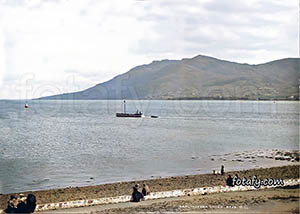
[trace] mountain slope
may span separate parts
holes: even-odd
[[[272,98],[286,98],[299,95],[299,88],[298,84],[299,74],[299,58],[288,58],[257,65],[242,64],[221,60],[214,58],[200,55],[190,59],[153,61],[152,63],[135,67],[126,73],[119,75],[108,81],[94,86],[83,91],[40,98],[41,99],[175,99],[180,98],[195,99],[214,98],[218,99],[223,98],[228,99],[241,98],[245,99]]]

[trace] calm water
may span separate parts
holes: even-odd
[[[147,115],[160,115],[159,119],[143,118],[115,118],[115,112],[122,112],[122,101],[29,101],[29,108],[25,110],[23,101],[0,101],[0,192],[4,193],[60,187],[89,185],[110,182],[154,177],[197,173],[199,169],[203,172],[209,171],[214,163],[204,161],[209,155],[237,151],[243,151],[257,149],[298,149],[299,137],[299,102],[231,101],[127,101],[127,112],[135,112],[137,108]]]

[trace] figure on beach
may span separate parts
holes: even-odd
[[[129,201],[134,202],[140,202],[140,200],[144,199],[144,197],[142,193],[138,191],[138,188],[136,187],[137,185],[133,187],[133,191],[131,200]]]
[[[3,211],[6,213],[34,213],[34,211],[36,207],[36,197],[32,194],[28,194],[28,196],[26,197],[22,194],[18,195],[17,197],[13,195],[11,196],[9,202],[8,200],[8,205],[6,209]]]
[[[143,185],[142,194],[145,196],[150,194],[150,189],[148,185],[144,183]]]
[[[224,175],[224,165],[221,165],[221,175]]]
[[[226,180],[226,185],[230,187],[231,187],[235,186],[233,184],[233,179],[230,174],[229,176],[228,174],[228,178]]]

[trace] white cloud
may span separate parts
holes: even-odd
[[[1,0],[0,8],[0,98],[26,98],[37,97],[44,93],[44,89],[39,92],[39,88],[51,88],[47,93],[67,92],[84,89],[109,79],[138,65],[161,59],[179,59],[202,54],[233,61],[252,63],[260,63],[281,58],[298,56],[298,20],[298,0],[285,1],[273,0],[249,0],[245,1],[231,0],[200,0],[191,1],[167,0],[147,0],[143,1],[131,0],[71,0]],[[19,81],[28,76],[33,78],[31,82],[33,91],[26,94],[20,92],[29,88]]]
[[[0,31],[0,77],[3,77],[1,78],[0,79],[0,86],[2,85],[4,74],[5,76],[6,68],[6,60],[4,48],[3,48],[5,44],[4,43],[4,36],[1,30]]]

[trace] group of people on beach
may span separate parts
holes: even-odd
[[[148,185],[144,183],[143,186],[142,190],[143,191],[139,192],[139,184],[136,184],[133,188],[132,196],[130,201],[133,202],[141,202],[139,201],[144,200],[144,196],[149,195],[150,193],[150,189]]]
[[[23,194],[19,194],[18,196],[14,196],[14,195],[11,196],[9,202],[8,200],[8,205],[6,209],[4,210],[6,214],[7,213],[34,213],[36,206],[36,199],[35,195],[31,194],[28,194],[26,198]]]
[[[32,194],[28,194],[27,198],[24,195],[20,194],[20,195],[16,197],[12,195],[9,201],[8,202],[8,206],[6,210],[5,209],[5,213],[34,213],[34,211],[36,207],[36,197]],[[139,188],[139,184],[136,184],[133,188],[132,196],[130,201],[133,202],[139,202],[145,198],[143,197],[150,194],[150,189],[148,185],[144,183],[143,184],[142,190],[140,193]],[[226,180],[226,185],[230,187],[233,187],[233,178],[229,174]],[[212,174],[217,175],[223,175],[225,174],[224,165],[221,165],[221,170],[217,172],[214,169]]]
[[[226,186],[232,187],[234,186],[233,183],[233,177],[232,179],[231,175],[228,175],[227,179],[226,180]],[[224,175],[225,173],[224,165],[221,165],[221,169],[222,170],[218,171],[213,170],[213,174],[216,175]]]
[[[144,196],[149,195],[150,193],[150,189],[148,185],[144,183],[143,186],[142,190],[143,191],[139,192],[139,186],[137,183],[133,188],[132,196],[130,201],[133,202],[141,202],[139,201],[144,200]],[[221,165],[221,169],[222,170],[218,171],[213,170],[213,174],[216,175],[224,175],[225,173],[225,169],[224,165]],[[230,187],[233,187],[233,179],[230,174],[227,178],[226,181],[226,185]]]
[[[8,201],[8,205],[6,209],[3,211],[6,213],[34,213],[36,206],[36,199],[35,195],[29,193],[27,197],[22,194],[17,195],[19,196],[12,195],[10,196],[10,200]],[[144,183],[143,187],[141,192],[139,192],[139,184],[137,184],[133,187],[133,191],[131,199],[131,202],[139,202],[145,198],[143,197],[150,194],[150,189],[148,185]]]

